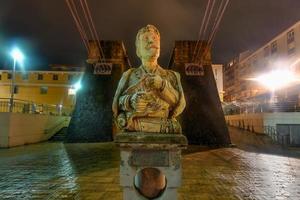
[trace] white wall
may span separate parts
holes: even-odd
[[[267,126],[276,126],[276,124],[300,124],[300,113],[298,112],[280,112],[276,113],[266,113],[264,119],[264,125]]]
[[[219,95],[221,101],[223,101],[223,92],[224,94],[223,87],[223,65],[221,64],[212,64],[212,68],[216,83]]]
[[[263,133],[263,129],[258,128],[258,127],[269,126],[276,127],[276,124],[300,124],[300,112],[280,112],[276,113],[250,113],[246,114],[230,115],[225,116],[226,123],[230,125],[230,126],[239,127],[239,123],[241,126],[242,120],[246,129],[249,124],[250,127],[254,126],[254,129],[256,126],[255,132],[259,133]]]
[[[22,145],[27,144],[35,143],[47,140],[57,132],[60,128],[69,125],[70,117],[59,116],[41,115],[33,114],[11,113],[0,113],[0,120],[4,122],[2,128],[2,125],[0,129],[5,139],[5,135],[8,135],[8,140],[3,140],[3,145],[0,141],[0,147],[10,147]]]
[[[300,125],[300,112],[280,112],[276,113],[252,113],[236,115],[229,115],[225,116],[225,119],[228,125],[240,128],[258,133],[266,133],[264,127],[268,127],[274,129],[272,130],[276,130],[276,126],[277,124],[294,125]],[[295,131],[297,132],[290,133],[290,140],[291,144],[295,144],[299,145],[300,143],[300,132]]]

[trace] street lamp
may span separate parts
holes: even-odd
[[[15,70],[17,61],[19,63],[23,62],[24,56],[21,51],[17,48],[14,48],[11,53],[11,55],[13,59],[13,66],[12,73],[11,90],[10,107],[10,112],[13,112],[13,106],[14,96],[15,80]]]
[[[80,79],[78,82],[77,82],[73,85],[72,86],[69,91],[69,94],[73,95],[73,104],[75,107],[76,101],[76,95],[77,91],[81,89],[82,88],[81,81]]]
[[[257,81],[272,91],[274,91],[278,89],[280,89],[289,85],[297,81],[299,81],[298,80],[293,72],[289,70],[274,70],[267,74],[264,74],[260,76],[255,79]]]

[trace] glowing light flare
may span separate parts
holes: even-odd
[[[24,56],[22,52],[17,48],[14,48],[11,53],[12,58],[16,61],[20,63],[24,60]]]
[[[297,81],[299,81],[293,72],[288,70],[276,70],[272,71],[270,73],[264,74],[255,78],[250,79],[258,82],[269,89],[273,91],[287,86]]]
[[[76,82],[78,83],[75,83],[73,87],[76,93],[79,89],[81,89],[82,86],[80,81]]]
[[[82,85],[81,86],[81,81],[79,81],[73,85],[72,86],[69,90],[68,93],[70,95],[76,95],[77,91],[81,89]]]
[[[300,58],[296,60],[290,65],[290,68],[295,71],[297,70],[297,68],[296,70],[297,66],[300,62]]]

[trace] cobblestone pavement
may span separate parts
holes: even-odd
[[[179,191],[179,199],[183,200],[206,199],[215,200],[246,199],[289,199],[300,200],[300,149],[283,149],[279,146],[271,144],[267,137],[245,132],[230,128],[231,136],[233,143],[237,144],[237,148],[229,148],[209,149],[202,147],[191,146],[184,152],[183,161],[183,184]],[[122,199],[122,192],[119,186],[119,150],[111,143],[75,144],[52,143],[39,144],[0,150],[0,199],[92,199],[115,200]]]

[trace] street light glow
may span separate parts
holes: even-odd
[[[80,88],[81,90],[82,85],[81,87],[81,82],[79,81],[75,84],[74,85],[75,92],[77,92]]]
[[[69,90],[69,92],[68,90],[69,95],[76,95],[77,91],[81,89],[82,85],[81,87],[81,81],[79,81],[73,85],[72,86]]]
[[[250,79],[260,83],[264,86],[273,91],[287,86],[292,83],[298,80],[293,72],[289,70],[274,70],[269,73],[261,75],[256,78]]]
[[[19,63],[23,61],[24,57],[23,53],[17,48],[14,48],[11,53],[11,55],[15,61],[19,62]]]

